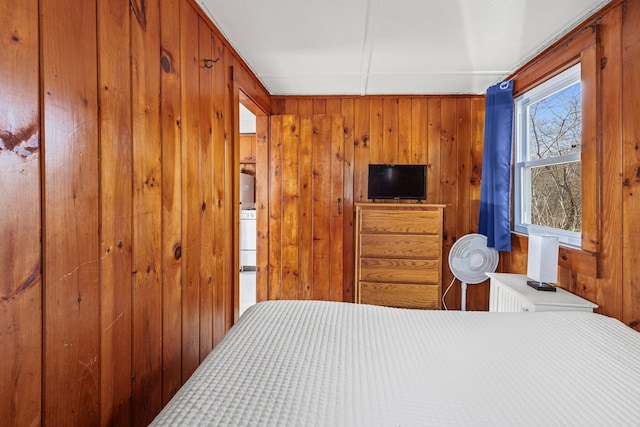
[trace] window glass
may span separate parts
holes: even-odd
[[[556,93],[550,95],[536,102],[531,103],[527,107],[529,159],[535,159],[551,157],[580,152],[581,136],[581,88],[578,82]]]
[[[531,193],[527,196],[531,197],[531,223],[546,227],[555,228],[568,231],[581,232],[580,162],[563,163],[531,168]]]
[[[515,149],[516,161],[514,181],[514,230],[527,234],[532,232],[558,235],[562,243],[576,246],[580,245],[582,212],[581,187],[581,164],[580,160],[582,125],[580,68],[578,64],[550,79],[516,99],[516,114]]]

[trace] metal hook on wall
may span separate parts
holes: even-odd
[[[213,64],[219,61],[220,59],[219,57],[214,60],[215,59],[204,59],[204,67],[207,68],[213,68]]]

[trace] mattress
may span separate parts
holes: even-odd
[[[321,301],[270,301],[251,306],[151,424],[157,426],[525,426],[640,426],[640,334],[616,320],[598,314],[581,312],[500,313],[424,311]]]

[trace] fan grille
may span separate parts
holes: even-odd
[[[457,240],[452,247],[449,256],[449,263],[452,273],[462,282],[473,284],[479,283],[487,279],[485,272],[494,272],[497,266],[499,257],[498,252],[494,249],[486,246],[487,242],[486,236],[479,234],[468,234]]]

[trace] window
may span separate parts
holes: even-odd
[[[514,231],[526,234],[532,233],[557,235],[561,243],[581,247],[582,210],[581,177],[582,106],[580,64],[577,64],[521,95],[515,101],[515,150],[514,193]]]

